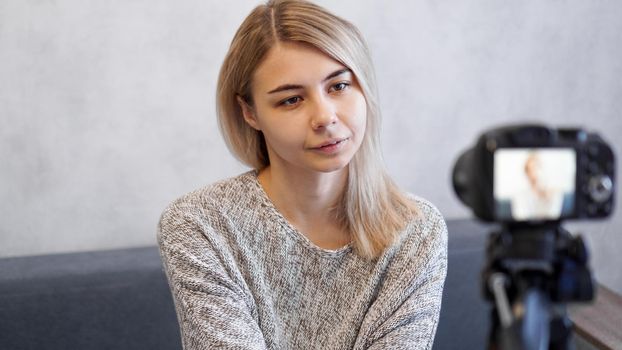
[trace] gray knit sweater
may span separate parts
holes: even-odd
[[[389,248],[376,260],[367,261],[356,255],[350,245],[337,250],[325,250],[316,246],[297,230],[277,211],[258,182],[256,172],[252,171],[192,192],[173,202],[163,213],[159,224],[158,239],[161,255],[174,300],[185,350],[212,349],[431,349],[438,321],[447,263],[447,230],[444,220],[436,208],[422,198],[415,198],[423,214],[408,225],[395,245]]]

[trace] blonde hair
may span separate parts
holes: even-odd
[[[310,44],[349,68],[357,79],[367,102],[367,125],[361,146],[348,166],[348,184],[341,201],[333,210],[342,227],[351,233],[354,249],[360,256],[371,259],[378,257],[384,250],[395,242],[400,233],[418,211],[414,202],[401,192],[387,174],[383,164],[379,140],[380,118],[374,72],[369,52],[361,34],[354,25],[330,13],[321,7],[303,0],[272,0],[255,8],[243,22],[234,37],[221,69],[217,89],[217,107],[219,126],[228,147],[240,161],[256,169],[262,169],[270,164],[263,134],[246,123],[237,96],[252,105],[251,79],[255,71],[270,48],[279,42],[297,42]]]

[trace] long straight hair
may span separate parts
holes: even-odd
[[[367,104],[367,127],[360,147],[348,166],[348,183],[340,202],[333,210],[341,226],[351,234],[354,249],[360,256],[370,259],[376,258],[388,247],[392,245],[405,227],[419,212],[414,202],[398,189],[385,170],[380,149],[380,119],[374,71],[369,51],[361,34],[353,24],[330,13],[321,7],[304,0],[272,0],[255,8],[248,16],[237,31],[221,68],[217,89],[217,110],[219,126],[228,147],[240,161],[256,169],[262,169],[270,164],[263,134],[246,123],[237,99],[238,95],[252,106],[251,78],[268,51],[278,42],[297,42],[312,45],[350,69],[360,85]]]

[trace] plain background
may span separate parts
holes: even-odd
[[[91,1],[77,0],[0,0],[0,253],[2,257],[155,245],[156,224],[164,207],[181,194],[247,170],[228,153],[216,126],[214,98],[218,71],[233,33],[257,1],[161,0]],[[454,160],[484,130],[506,123],[543,122],[553,126],[576,126],[599,132],[622,155],[622,2],[615,0],[535,0],[513,1],[489,0],[389,1],[358,0],[324,1],[320,4],[355,23],[366,36],[375,62],[384,119],[382,133],[385,158],[389,171],[403,188],[435,203],[448,219],[470,217],[470,213],[455,197],[449,181]],[[598,280],[622,294],[622,237],[619,230],[622,216],[619,211],[606,221],[568,224],[571,230],[585,232],[592,254],[591,262]]]

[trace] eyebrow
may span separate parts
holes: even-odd
[[[283,84],[285,85],[281,85],[274,89],[268,92],[268,94],[271,94],[288,90],[293,90],[302,89],[303,87],[302,85],[290,84]],[[324,78],[322,82],[325,82],[333,78],[341,75],[348,72],[351,72],[351,70],[347,68],[343,68],[333,72],[326,77]]]

